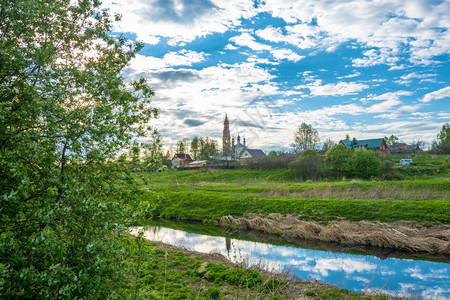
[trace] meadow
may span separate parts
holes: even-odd
[[[251,170],[241,170],[177,171],[153,174],[141,174],[141,184],[145,190],[144,199],[150,203],[155,203],[156,207],[152,214],[169,218],[208,221],[214,221],[225,215],[241,217],[251,212],[263,217],[274,213],[296,215],[300,220],[313,221],[324,223],[335,220],[392,222],[399,221],[412,221],[424,227],[439,223],[450,224],[450,181],[446,179],[432,179],[389,181],[358,181],[300,182],[292,179],[288,169],[278,169],[265,171]]]

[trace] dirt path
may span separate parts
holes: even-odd
[[[413,223],[386,223],[361,221],[356,223],[345,221],[330,222],[326,226],[312,221],[301,221],[295,216],[291,215],[283,216],[280,214],[271,214],[265,217],[261,217],[254,214],[249,214],[243,218],[235,218],[231,216],[225,216],[220,219],[220,225],[224,227],[229,227],[243,229],[247,229],[279,234],[289,237],[330,242],[335,242],[347,245],[356,245],[375,246],[413,252],[423,252],[435,254],[450,254],[450,225],[436,225],[429,227],[420,227]]]

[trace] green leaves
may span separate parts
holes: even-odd
[[[92,297],[105,298],[116,293],[117,278],[122,274],[116,263],[121,257],[118,236],[134,219],[140,206],[133,178],[123,165],[114,163],[117,153],[130,145],[134,137],[152,134],[153,128],[148,132],[148,121],[157,116],[157,111],[150,103],[153,92],[143,78],[127,85],[120,73],[141,46],[134,46],[125,39],[110,37],[111,20],[106,11],[99,8],[99,0],[68,1],[35,1],[31,0],[17,1],[8,0],[0,2],[0,178],[0,261],[1,281],[0,298],[17,295],[32,298],[75,298]]]

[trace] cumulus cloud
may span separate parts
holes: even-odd
[[[304,58],[305,58],[305,56],[301,56],[289,49],[275,49],[270,51],[274,58],[276,58],[277,60],[281,60],[285,59],[291,61],[296,62]]]
[[[241,46],[248,47],[253,50],[259,51],[264,50],[271,50],[271,46],[257,42],[256,43],[255,38],[248,33],[242,33],[241,35],[230,38],[230,41],[235,43],[236,45]]]
[[[438,100],[448,98],[450,97],[450,86],[447,86],[447,87],[440,89],[436,91],[431,92],[425,95],[421,100],[423,102],[429,102],[434,100]]]
[[[369,88],[369,86],[365,84],[352,82],[339,82],[335,84],[328,84],[322,85],[322,80],[319,79],[305,85],[300,85],[295,88],[300,89],[309,89],[311,96],[337,96],[350,95],[355,94],[365,89]]]
[[[309,41],[309,46],[321,45],[326,48],[335,43],[340,44],[348,41],[355,40],[367,47],[377,49],[366,52],[364,58],[354,60],[354,66],[358,67],[385,64],[395,66],[397,61],[396,57],[402,53],[409,55],[409,61],[414,64],[430,64],[435,56],[448,53],[450,49],[450,34],[447,29],[450,25],[447,16],[450,6],[450,1],[410,1],[406,2],[401,0],[385,1],[377,0],[373,1],[351,0],[328,1],[324,0],[313,1],[307,0],[286,0],[282,2],[275,0],[268,0],[264,2],[263,9],[291,24],[302,27],[300,31],[304,33],[299,40]],[[261,35],[276,41],[282,40],[279,31],[273,30],[261,31]]]
[[[192,41],[199,37],[205,36],[216,32],[223,33],[230,29],[240,25],[242,19],[249,19],[256,15],[258,11],[252,0],[231,0],[227,1],[209,0],[105,0],[102,5],[108,8],[111,13],[119,13],[123,16],[120,22],[115,23],[115,31],[136,33],[138,40],[151,44],[155,44],[159,37],[164,37],[169,38],[169,43],[173,45],[177,45]]]
[[[207,54],[203,52],[197,52],[184,49],[178,52],[168,52],[161,58],[154,57],[137,54],[130,62],[128,69],[132,70],[136,72],[143,72],[149,70],[163,69],[164,68],[174,66],[190,66],[196,63],[203,61],[207,56]]]
[[[369,97],[363,100],[397,100],[402,96],[409,96],[413,94],[411,91],[410,91],[398,90],[400,91],[390,92],[378,95],[369,95]]]

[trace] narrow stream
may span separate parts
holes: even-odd
[[[282,272],[289,270],[296,278],[304,280],[315,280],[357,292],[374,290],[411,299],[450,299],[450,263],[411,259],[387,258],[383,259],[373,256],[331,252],[331,251],[305,249],[295,246],[274,245],[269,243],[248,241],[240,239],[194,233],[160,226],[150,226],[145,233],[145,238],[152,241],[157,241],[205,253],[218,252],[228,257],[234,262],[243,262],[248,266],[257,264],[270,271]],[[140,228],[135,228],[132,232],[136,232]]]

